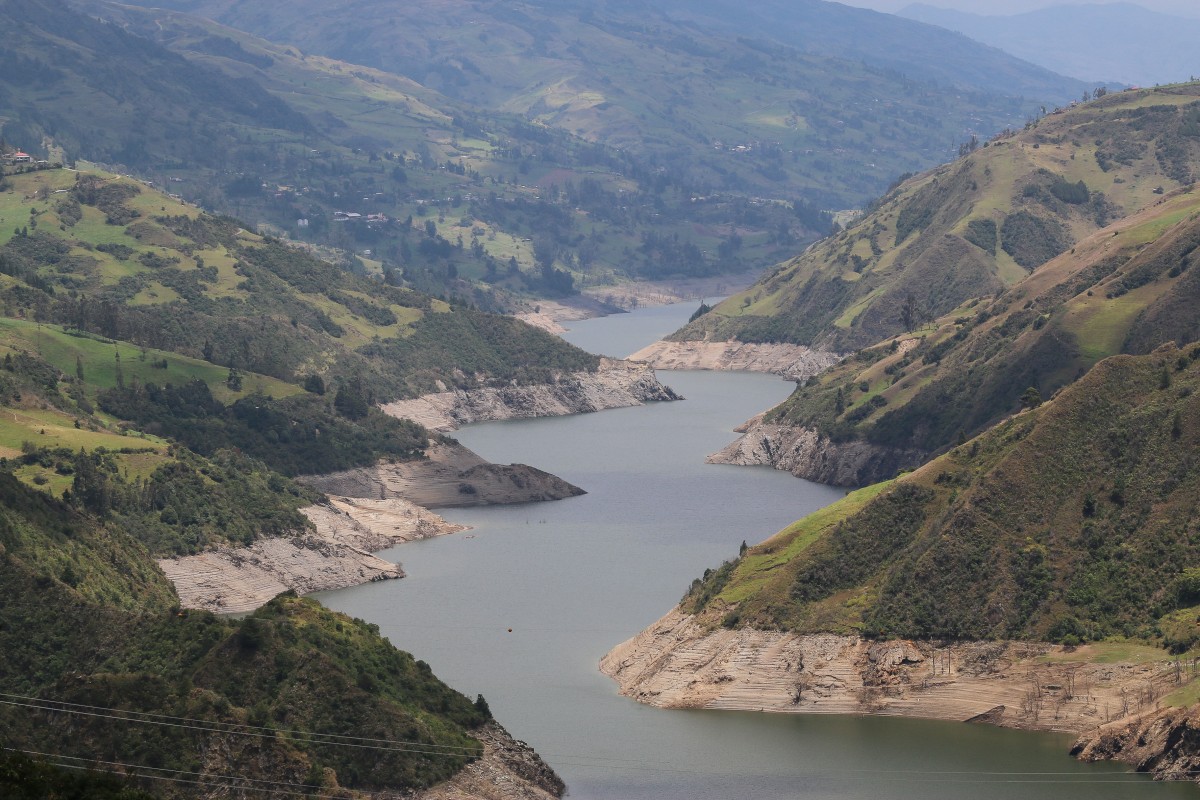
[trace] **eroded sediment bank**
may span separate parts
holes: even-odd
[[[291,590],[302,594],[348,587],[362,583],[403,577],[401,567],[372,554],[400,543],[464,530],[433,513],[404,500],[357,500],[338,497],[326,505],[315,505],[302,509],[316,530],[297,531],[295,535],[263,539],[243,547],[224,547],[186,557],[163,559],[157,562],[175,586],[183,606],[221,613],[236,613],[254,610],[282,592]]]
[[[713,370],[762,372],[778,374],[787,379],[800,381],[817,374],[841,360],[842,356],[835,353],[792,344],[750,343],[731,340],[722,342],[704,341],[661,341],[653,343],[630,356],[630,360],[645,362],[658,369],[671,370]]]
[[[861,441],[835,442],[811,428],[768,423],[759,415],[734,430],[742,434],[736,441],[706,459],[709,464],[764,465],[788,472],[799,478],[834,486],[863,486],[894,478],[899,471],[918,467],[929,455],[921,450],[888,448]]]
[[[800,635],[776,631],[713,629],[677,608],[648,629],[610,651],[601,662],[601,671],[618,681],[621,694],[658,707],[765,711],[783,713],[865,713],[988,723],[1021,729],[1084,732],[1132,713],[1153,708],[1155,700],[1175,687],[1176,669],[1170,660],[1105,664],[1089,659],[1086,646],[1072,652],[1050,644],[1011,642],[966,642],[947,644],[898,640],[881,642],[831,634]]]
[[[652,368],[644,364],[605,358],[597,371],[571,373],[550,384],[516,385],[449,391],[386,404],[381,408],[390,415],[415,421],[432,430],[451,431],[463,425],[478,422],[558,416],[640,405],[647,402],[677,400],[679,396],[658,381]]]

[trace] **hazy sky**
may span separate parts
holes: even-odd
[[[1062,0],[1004,0],[1000,3],[995,0],[919,0],[930,5],[984,14],[1005,13],[1016,13],[1056,5],[1080,4]],[[1195,0],[1138,0],[1137,5],[1160,12],[1193,17],[1200,17],[1200,11]],[[918,0],[836,0],[848,5],[866,7],[888,12],[894,12]]]

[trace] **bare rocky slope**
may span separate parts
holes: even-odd
[[[913,449],[905,450],[883,447],[859,440],[835,442],[814,429],[767,422],[759,415],[736,429],[742,436],[717,453],[708,457],[707,463],[750,466],[763,465],[786,471],[802,479],[835,486],[863,486],[893,477],[900,471],[918,466],[929,456],[924,451]]]
[[[483,756],[468,765],[450,780],[413,795],[403,795],[408,800],[556,800],[565,794],[566,787],[562,780],[537,754],[527,743],[515,739],[497,723],[492,723],[472,732],[473,736],[483,744]],[[389,796],[377,800],[392,800]]]
[[[528,385],[512,385],[440,392],[384,405],[383,410],[390,415],[415,421],[432,430],[447,431],[475,422],[560,416],[638,405],[648,402],[681,399],[672,390],[659,382],[650,367],[644,364],[605,358],[595,372],[582,371],[567,374],[552,383]]]

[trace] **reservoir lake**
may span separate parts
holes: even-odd
[[[532,464],[586,489],[588,495],[550,503],[441,511],[444,517],[474,529],[385,551],[383,557],[403,563],[407,578],[317,595],[326,606],[376,624],[394,644],[428,662],[439,677],[471,697],[482,692],[495,715],[516,738],[529,742],[566,781],[570,797],[582,800],[870,799],[1021,798],[1025,800],[1131,798],[1200,798],[1200,789],[1190,783],[1155,783],[1119,764],[1084,765],[1066,755],[1073,737],[1003,730],[984,725],[876,717],[658,710],[621,697],[596,666],[604,653],[672,609],[694,578],[736,555],[743,540],[753,544],[843,495],[844,490],[813,484],[772,469],[709,465],[703,459],[734,439],[733,427],[785,399],[794,385],[772,375],[714,372],[659,372],[660,379],[685,397],[684,401],[560,418],[477,424],[454,433],[464,444],[494,462]],[[698,304],[693,302],[574,323],[564,338],[593,352],[622,357],[680,327]]]

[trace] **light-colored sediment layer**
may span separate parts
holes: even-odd
[[[467,766],[451,779],[438,785],[410,796],[414,800],[556,800],[564,795],[565,787],[561,780],[553,771],[526,743],[515,740],[499,724],[493,723],[471,733],[484,745],[484,756]]]
[[[1086,649],[1080,648],[1078,660],[1058,646],[1012,642],[969,642],[940,647],[932,643],[905,641],[876,642],[833,634],[804,635],[748,629],[708,629],[677,608],[654,625],[611,651],[601,662],[601,672],[617,680],[622,695],[659,707],[768,711],[784,713],[865,713],[965,721],[981,721],[1016,728],[1081,732],[1149,707],[1175,685],[1175,668],[1170,661],[1143,663],[1097,663],[1086,661]]]
[[[657,369],[672,370],[715,370],[764,372],[778,374],[790,380],[804,380],[837,363],[843,357],[835,353],[792,344],[769,344],[747,343],[731,340],[723,342],[703,341],[661,341],[653,343],[630,356],[630,360],[647,362]]]
[[[640,405],[646,402],[680,399],[668,388],[660,383],[648,365],[613,359],[603,359],[597,372],[580,372],[564,375],[556,383],[521,386],[515,385],[443,392],[386,404],[381,408],[390,415],[415,421],[432,430],[451,431],[462,425],[476,422],[558,416]]]
[[[424,507],[458,507],[556,500],[583,494],[583,490],[553,475],[526,465],[497,465],[486,461],[468,449],[456,443],[441,443],[429,448],[426,459],[404,462],[381,462],[376,465],[323,475],[303,477],[302,481],[331,496],[385,500],[400,498]]]
[[[709,464],[768,465],[807,480],[835,486],[863,486],[892,478],[901,470],[914,468],[922,464],[928,454],[917,449],[901,450],[882,447],[861,441],[834,442],[811,428],[765,423],[761,414],[736,429],[743,436],[706,459]]]
[[[458,531],[464,528],[446,522],[435,514],[403,500],[358,500],[336,499],[329,506],[315,505],[302,510],[315,526],[315,532],[297,532],[295,536],[264,539],[244,547],[218,549],[192,556],[159,560],[160,567],[175,586],[183,606],[221,613],[236,613],[254,610],[284,591],[293,590],[301,594],[336,589],[374,581],[403,577],[400,567],[371,553],[399,543]]]

